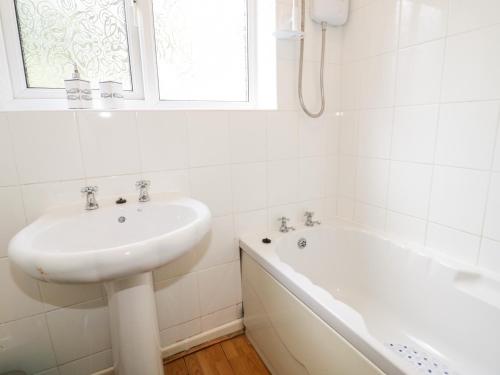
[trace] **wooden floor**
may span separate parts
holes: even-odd
[[[248,340],[245,335],[241,335],[213,345],[166,364],[164,368],[166,375],[271,375],[265,366],[253,347]]]

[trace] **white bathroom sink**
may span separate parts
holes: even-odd
[[[34,278],[49,282],[78,283],[109,281],[150,271],[171,261],[188,251],[210,230],[211,215],[209,209],[202,203],[190,198],[168,195],[154,196],[150,202],[140,203],[131,196],[126,204],[118,205],[113,201],[102,203],[99,209],[87,212],[81,204],[59,208],[44,215],[18,233],[12,240],[9,246],[9,259]]]

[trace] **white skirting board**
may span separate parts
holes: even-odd
[[[199,334],[178,342],[166,347],[162,348],[162,357],[165,358],[189,349],[209,341],[238,331],[243,329],[243,319],[238,319],[208,331]],[[92,375],[113,375],[114,372],[112,367],[95,373]]]

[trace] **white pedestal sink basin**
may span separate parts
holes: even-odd
[[[201,202],[174,194],[153,195],[150,202],[142,203],[137,202],[137,197],[128,197],[128,204],[117,205],[114,201],[102,202],[99,209],[87,212],[81,204],[58,208],[43,216],[19,232],[9,244],[9,259],[34,278],[48,282],[69,283],[82,283],[105,282],[109,305],[115,374],[124,375],[163,375],[156,310],[152,278],[152,270],[168,263],[192,249],[210,229],[211,217],[209,209]]]

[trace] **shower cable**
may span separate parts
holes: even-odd
[[[300,42],[300,57],[299,66],[298,89],[299,98],[300,104],[303,110],[306,114],[312,118],[318,118],[324,113],[325,107],[324,73],[325,46],[326,38],[327,22],[321,22],[322,32],[321,63],[320,72],[320,79],[321,101],[321,108],[318,112],[314,113],[308,110],[304,102],[303,95],[303,69],[304,61],[305,27],[305,1],[307,0],[302,0],[301,11],[301,28],[302,36]]]

